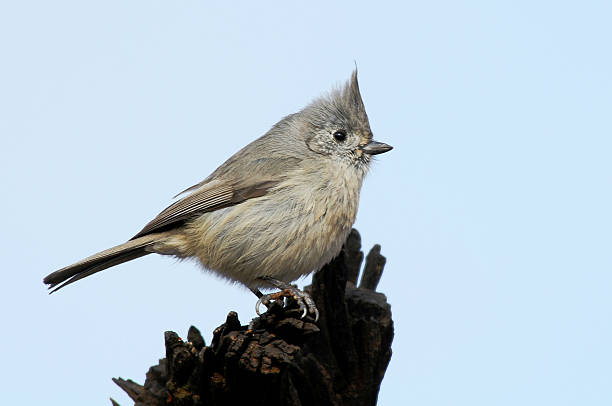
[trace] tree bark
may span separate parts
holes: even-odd
[[[321,314],[318,323],[308,316],[302,319],[295,303],[289,302],[285,308],[275,304],[248,326],[242,326],[235,312],[229,312],[225,322],[214,331],[211,344],[207,347],[199,331],[192,325],[185,342],[174,332],[165,332],[166,357],[148,371],[144,385],[120,378],[112,378],[135,402],[135,406],[164,405],[290,405],[295,406],[318,405],[375,405],[381,382],[390,359],[393,330],[390,307],[383,293],[374,292],[384,268],[385,259],[380,253],[380,246],[376,245],[367,256],[360,287],[356,287],[363,256],[359,233],[353,229],[340,255],[313,276],[313,284],[307,287]]]

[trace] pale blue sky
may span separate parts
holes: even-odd
[[[379,158],[364,185],[357,223],[367,249],[378,241],[389,260],[380,287],[392,305],[396,331],[394,353],[379,396],[380,405],[612,405],[612,256],[611,252],[612,150],[611,10],[607,2],[413,2],[268,4],[191,1],[13,1],[0,4],[0,96],[1,250],[4,287],[0,299],[2,363],[0,378],[3,404],[107,404],[111,395],[123,405],[132,404],[109,379],[115,375],[144,382],[144,372],[164,354],[163,331],[173,330],[184,336],[190,323],[199,327],[208,341],[229,310],[237,310],[243,323],[253,317],[254,296],[201,271],[193,264],[152,255],[96,275],[49,297],[41,282],[43,275],[132,236],[182,189],[203,179],[220,163],[280,119],[347,78],[357,61],[362,92],[376,138],[396,148]]]

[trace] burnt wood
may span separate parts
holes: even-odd
[[[254,319],[249,326],[241,324],[235,312],[229,312],[225,322],[214,331],[211,344],[207,346],[200,332],[193,325],[189,329],[186,342],[171,330],[165,333],[166,357],[148,371],[144,385],[120,378],[112,378],[135,402],[135,406],[164,405],[194,406],[199,405],[288,405],[292,406],[323,405],[375,405],[381,382],[391,357],[391,345],[394,333],[390,307],[384,294],[375,291],[386,261],[377,245],[368,253],[360,285],[356,287],[363,256],[359,233],[353,229],[340,254],[313,277],[312,285],[307,287],[321,314],[317,323],[310,316],[300,320],[300,313],[294,303],[288,303],[285,308],[275,304],[265,313]]]

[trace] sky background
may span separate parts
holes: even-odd
[[[42,276],[100,250],[125,241],[168,204],[175,193],[201,180],[233,153],[268,130],[277,121],[348,78],[357,62],[361,89],[375,137],[396,147],[378,159],[364,183],[357,222],[366,249],[379,242],[388,262],[379,288],[391,302],[395,326],[393,356],[380,391],[379,405],[612,405],[612,214],[612,53],[610,49],[612,12],[608,2],[342,2],[277,3],[185,1],[8,1],[0,3],[0,188],[0,249],[3,283],[0,305],[2,362],[0,389],[3,404],[109,405],[109,395],[125,406],[133,403],[110,379],[119,376],[143,383],[146,370],[164,356],[163,331],[173,330],[185,337],[191,323],[199,327],[208,343],[229,310],[236,310],[244,324],[254,317],[254,295],[200,271],[195,264],[152,255],[98,274],[48,297]]]

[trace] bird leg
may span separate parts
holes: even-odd
[[[311,312],[314,316],[316,322],[319,317],[319,313],[313,300],[307,293],[302,291],[290,284],[270,277],[265,276],[258,278],[281,290],[279,292],[268,294],[263,294],[257,289],[251,289],[259,298],[256,304],[256,311],[259,316],[260,314],[259,308],[261,304],[268,306],[271,300],[277,300],[286,298],[293,298],[297,303],[302,314],[302,318]]]
[[[248,288],[259,298],[260,298],[264,295],[263,294],[259,289],[255,288]]]

